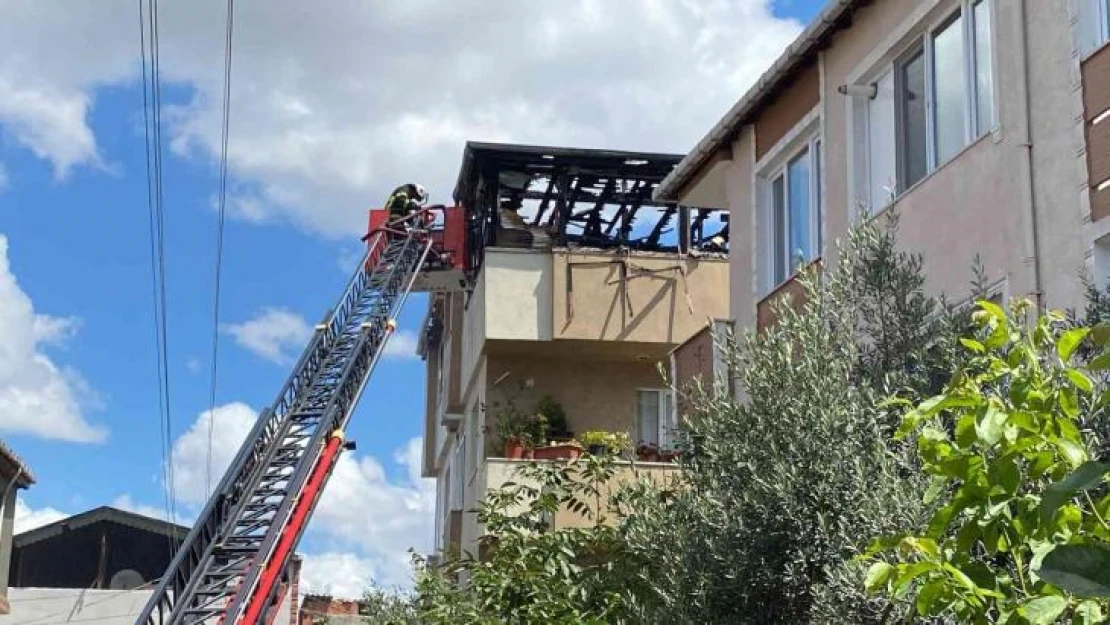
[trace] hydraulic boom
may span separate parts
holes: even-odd
[[[136,625],[178,625],[208,623],[255,625],[272,621],[280,597],[281,577],[345,445],[344,430],[368,379],[395,329],[395,320],[434,246],[425,212],[371,233],[366,257],[348,283],[337,304],[317,329],[273,405],[263,411],[140,615]]]

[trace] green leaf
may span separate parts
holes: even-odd
[[[977,305],[1001,322],[1006,322],[1007,320],[1006,315],[1002,308],[996,304],[988,300],[978,300]]]
[[[1059,545],[1044,556],[1037,571],[1040,578],[1072,594],[1086,598],[1110,598],[1110,550],[1093,545],[1080,544],[1076,545]]]
[[[1106,350],[1091,360],[1087,365],[1087,369],[1091,371],[1100,371],[1110,369],[1110,350]]]
[[[1101,346],[1105,345],[1110,339],[1110,322],[1103,322],[1094,326],[1091,330],[1090,336],[1095,344]]]
[[[865,582],[865,587],[868,593],[874,593],[884,586],[893,575],[896,569],[893,566],[883,561],[879,561],[871,565],[866,573]]]
[[[1072,467],[1077,467],[1087,460],[1087,453],[1085,449],[1076,443],[1066,439],[1057,439],[1053,441],[1060,452]]]
[[[1102,483],[1104,476],[1110,473],[1110,464],[1093,461],[1087,461],[1066,477],[1048,486],[1043,494],[1040,509],[1041,518],[1044,523],[1050,522],[1058,509],[1067,500],[1079,493],[1097,487]]]
[[[916,598],[915,603],[918,613],[923,616],[935,615],[940,613],[944,607],[942,598],[942,594],[946,587],[945,580],[939,578],[931,580],[922,586]]]
[[[1069,387],[1060,388],[1059,397],[1060,407],[1067,416],[1071,418],[1077,418],[1079,413],[1078,399],[1074,390]]]
[[[1057,352],[1064,363],[1068,362],[1075,350],[1090,331],[1090,328],[1082,327],[1070,330],[1062,334],[1057,341],[1056,346]]]
[[[1104,621],[1104,614],[1098,602],[1092,600],[1088,600],[1080,603],[1075,610],[1075,614],[1083,625],[1095,625]]]
[[[1093,392],[1093,384],[1087,376],[1081,372],[1075,369],[1069,369],[1065,372],[1067,376],[1078,389],[1088,393]]]
[[[993,405],[988,405],[985,415],[976,423],[976,431],[982,441],[988,446],[992,446],[1002,438],[1004,425],[1008,416],[1006,413],[999,410]]]
[[[933,502],[945,490],[948,480],[942,476],[934,476],[931,480],[929,485],[926,490],[923,500],[924,503],[928,504]]]
[[[976,340],[968,338],[962,337],[959,340],[961,344],[970,350],[979,353],[983,353],[985,349],[984,345],[980,342]]]
[[[1067,601],[1064,597],[1058,596],[1044,596],[1033,599],[1020,608],[1019,612],[1028,619],[1031,625],[1052,625],[1067,607]]]

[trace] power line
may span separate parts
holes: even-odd
[[[162,157],[160,80],[157,0],[146,0],[146,11],[143,10],[143,0],[139,0],[140,40],[142,63],[144,129],[147,171],[148,206],[150,219],[151,263],[154,302],[160,424],[160,443],[166,487],[166,508],[169,521],[176,523],[176,496],[173,469],[172,446],[172,417],[169,387],[167,305],[165,282],[165,217],[162,181]],[[149,84],[148,79],[148,38],[149,42]]]
[[[219,316],[227,187],[227,171],[229,136],[230,103],[234,5],[234,0],[228,0],[227,5],[224,70],[223,101],[218,213],[217,222],[214,289],[214,302],[212,332],[212,345],[210,387],[210,404],[208,424],[208,435],[206,459],[206,498],[211,494],[213,431],[214,427],[219,337]]]

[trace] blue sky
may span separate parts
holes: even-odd
[[[311,326],[331,305],[352,269],[367,206],[380,202],[389,188],[412,177],[430,187],[435,201],[447,201],[465,138],[679,151],[694,143],[824,3],[814,0],[738,1],[695,16],[673,5],[666,19],[646,22],[670,50],[656,60],[635,42],[607,43],[626,80],[611,84],[605,72],[581,74],[579,36],[603,59],[610,49],[596,42],[597,28],[620,28],[598,19],[590,32],[578,33],[538,8],[506,5],[555,35],[536,56],[513,56],[468,36],[450,47],[459,20],[452,7],[424,17],[396,7],[330,9],[310,19],[329,20],[329,36],[306,30],[289,39],[302,19],[295,4],[268,12],[257,3],[239,3],[231,130],[232,199],[226,231],[216,405],[264,408],[291,370],[287,360],[299,355],[302,326],[277,323],[270,310]],[[131,3],[105,3],[75,11],[60,11],[28,2],[0,3],[14,18],[10,40],[61,41],[60,49],[30,44],[4,57],[23,59],[0,67],[0,98],[21,104],[0,111],[0,233],[8,242],[9,277],[19,288],[0,292],[0,311],[9,304],[3,293],[23,292],[41,319],[58,321],[54,335],[37,337],[25,361],[5,362],[0,353],[0,406],[7,365],[19,391],[48,393],[43,377],[17,377],[25,363],[46,358],[56,371],[42,375],[69,389],[77,404],[59,412],[106,434],[101,442],[66,441],[65,427],[0,414],[0,434],[31,465],[39,482],[23,495],[24,526],[111,502],[149,512],[163,508],[144,149],[136,33]],[[169,355],[173,438],[182,439],[208,407],[218,138],[218,82],[221,77],[221,3],[204,1],[194,12],[167,6],[163,17],[167,116],[165,169]],[[414,480],[423,405],[423,363],[406,349],[381,363],[349,427],[360,446],[344,470],[342,490],[351,496],[317,517],[300,551],[317,555],[316,584],[347,591],[371,579],[402,584],[406,542],[430,541],[429,487]],[[401,330],[417,331],[426,300],[414,296],[400,319]],[[677,84],[683,94],[702,88],[698,100],[642,98],[642,92],[665,93]],[[708,48],[688,53],[683,43],[706,32]],[[477,86],[473,73],[494,76],[493,93]],[[558,89],[532,80],[541,72],[563,81]],[[382,42],[394,29],[407,38],[403,47]],[[104,40],[64,44],[73,32]],[[702,89],[722,66],[727,78]],[[197,504],[181,501],[182,515],[194,514]],[[620,60],[644,56],[641,68]],[[392,527],[378,535],[375,523]]]

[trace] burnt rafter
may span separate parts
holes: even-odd
[[[680,163],[682,155],[672,154],[479,143],[470,142],[466,147],[454,194],[455,201],[467,208],[469,218],[476,227],[469,245],[475,271],[479,267],[484,246],[501,244],[497,232],[510,226],[502,224],[498,213],[502,209],[518,211],[535,235],[543,232],[556,245],[629,248],[660,251],[686,251],[702,248],[707,239],[701,233],[717,214],[721,223],[726,222],[719,210],[681,207],[673,203],[656,201],[652,196],[656,187]],[[535,239],[518,227],[513,244],[520,245]]]

